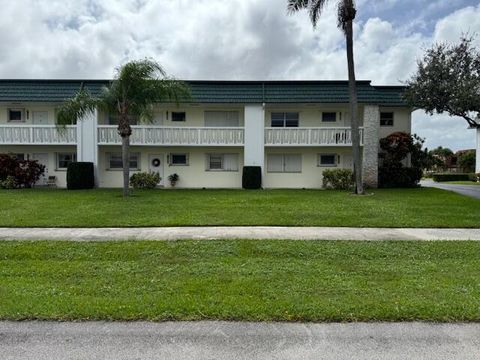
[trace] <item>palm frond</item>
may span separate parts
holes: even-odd
[[[310,4],[310,0],[288,0],[288,2],[287,9],[289,14],[291,14],[299,11],[303,9],[307,9],[308,8]]]
[[[356,16],[356,7],[355,0],[344,0],[339,2],[338,6],[337,17],[337,26],[345,33],[346,31],[347,23],[354,20]]]
[[[314,28],[317,26],[318,20],[323,11],[324,8],[328,0],[312,0],[310,6],[309,10],[309,14],[312,24]]]
[[[97,107],[99,102],[97,98],[93,97],[87,89],[81,88],[76,94],[73,98],[66,100],[64,104],[58,109],[56,125],[61,128],[65,128],[66,125],[73,124],[80,120],[87,115],[94,112]]]

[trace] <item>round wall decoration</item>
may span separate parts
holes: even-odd
[[[160,159],[156,158],[155,157],[152,161],[152,166],[155,167],[159,167],[161,163]]]

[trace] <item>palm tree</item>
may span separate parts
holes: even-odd
[[[163,69],[157,62],[147,59],[129,62],[117,69],[115,77],[108,86],[104,88],[98,97],[92,96],[83,86],[72,99],[67,100],[59,109],[57,123],[61,126],[81,121],[83,117],[99,109],[118,116],[118,133],[122,140],[123,184],[123,194],[126,198],[129,193],[129,151],[130,137],[132,133],[131,122],[133,117],[141,122],[151,123],[153,119],[154,104],[164,101],[176,102],[180,99],[189,99],[190,91],[187,85],[183,82],[168,77]]]
[[[351,120],[352,142],[354,163],[355,185],[355,194],[364,194],[362,178],[362,167],[360,149],[360,138],[358,118],[358,105],[356,84],[353,49],[353,24],[356,14],[355,0],[336,0],[338,3],[338,9],[337,26],[344,32],[346,39],[347,60],[348,64],[349,94]],[[310,19],[315,29],[319,18],[325,6],[330,0],[288,0],[288,12],[294,13],[304,9],[308,9]]]

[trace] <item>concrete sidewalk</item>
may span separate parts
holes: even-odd
[[[158,323],[136,322],[0,322],[0,347],[2,360],[26,359],[45,360],[92,359],[187,359],[286,359],[290,360],[303,359],[421,359],[425,360],[460,359],[480,359],[480,324],[381,323],[322,324],[213,322],[203,321],[199,322],[172,322]]]
[[[425,240],[433,241],[438,240],[475,240],[480,241],[480,229],[424,229],[402,228],[366,228],[320,227],[265,227],[169,227],[147,228],[0,228],[0,240],[52,240],[85,241],[138,240],[179,240],[183,239],[202,240],[229,239],[252,239],[259,240],[263,239],[322,240]]]

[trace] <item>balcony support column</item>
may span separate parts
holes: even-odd
[[[264,169],[265,153],[264,146],[265,138],[265,112],[263,104],[249,104],[245,106],[245,111],[244,118],[245,116],[244,153],[244,166],[260,166],[263,174]]]
[[[97,164],[98,166],[98,147],[97,134],[98,116],[98,112],[96,109],[93,113],[87,114],[84,118],[77,121],[77,161],[82,162],[92,162],[94,165],[95,183],[98,187]]]
[[[363,158],[363,182],[366,187],[374,188],[378,188],[378,162],[379,140],[380,110],[378,106],[365,105],[364,110],[364,135]]]

